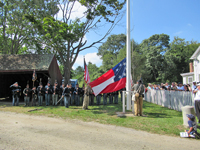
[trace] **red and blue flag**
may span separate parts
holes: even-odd
[[[109,93],[120,90],[126,86],[126,58],[123,59],[123,60],[114,67],[104,74],[95,80],[93,82],[89,83],[91,87],[92,88],[95,95],[97,95],[103,93]]]

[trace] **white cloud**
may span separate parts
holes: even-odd
[[[192,27],[192,24],[189,23],[186,25]]]
[[[76,17],[80,18],[84,16],[83,12],[84,13],[87,9],[84,5],[83,7],[79,2],[75,2],[75,3],[72,10],[71,14],[70,19],[74,20]],[[57,15],[58,19],[62,19],[63,17],[63,13],[61,9],[60,10]],[[62,9],[64,5],[61,5]]]
[[[88,53],[85,55],[79,55],[78,56],[75,63],[72,68],[75,69],[79,66],[82,66],[83,68],[84,64],[84,59],[83,61],[84,56],[85,56],[85,60],[87,65],[89,61],[90,62],[93,64],[95,64],[99,67],[102,63],[102,59],[101,61],[100,56],[97,56],[97,52],[93,52],[95,53]]]

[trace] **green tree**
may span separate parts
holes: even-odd
[[[126,43],[126,35],[122,34],[117,34],[119,35],[112,35],[108,37],[107,41],[102,44],[98,49],[98,51],[97,55],[101,56],[102,61],[103,60],[102,64],[103,64],[104,71],[108,71],[110,69],[115,65],[118,63],[117,57],[121,49],[124,48],[124,47]]]
[[[59,61],[64,67],[65,82],[68,82],[70,78],[70,71],[77,58],[79,53],[84,50],[91,47],[100,42],[106,37],[107,37],[116,24],[120,20],[119,16],[124,4],[125,4],[125,0],[120,1],[116,0],[73,0],[67,1],[69,0],[65,0],[61,1],[58,1],[58,5],[62,14],[62,18],[52,17],[47,17],[43,19],[38,18],[33,15],[28,15],[26,16],[35,26],[38,29],[43,40],[38,41],[39,45],[44,45],[45,47],[44,49],[40,49],[40,52],[49,53],[54,53]],[[103,20],[110,23],[110,29],[102,37],[102,38],[88,45],[86,40],[84,40],[85,35],[92,30],[99,28]],[[79,3],[87,8],[83,15],[74,19],[72,18],[72,14],[75,3]],[[105,22],[102,23],[105,24]]]
[[[167,80],[171,82],[175,81],[177,82],[182,81],[182,78],[180,74],[183,73],[189,72],[189,64],[192,60],[189,59],[196,50],[200,44],[196,41],[184,41],[186,40],[178,37],[174,37],[174,40],[168,45],[170,46],[169,48],[166,52],[164,56],[165,58],[165,68],[164,72],[163,77],[165,81]]]
[[[1,41],[2,39],[3,43],[2,47],[0,47],[1,51],[1,53],[6,54],[14,54],[23,53],[23,51],[27,52],[29,46],[30,52],[34,49],[30,49],[35,39],[34,37],[37,36],[37,31],[34,29],[32,24],[24,18],[25,13],[26,14],[31,14],[38,17],[38,18],[42,18],[45,16],[53,15],[53,14],[57,13],[58,9],[51,9],[57,7],[56,3],[54,1],[46,0],[2,0],[0,4],[0,15],[1,13],[0,24],[1,28],[0,29]],[[57,10],[55,12],[51,11],[53,10]]]
[[[159,82],[162,80],[159,78],[162,73],[164,68],[163,67],[164,56],[163,56],[166,50],[169,46],[169,36],[165,34],[154,34],[156,35],[152,35],[150,38],[143,40],[144,41],[140,44],[141,48],[141,53],[142,51],[146,58],[145,65],[145,74],[143,74],[146,81],[147,82]]]
[[[144,55],[141,51],[140,49],[140,45],[133,40],[131,40],[131,72],[132,78],[134,83],[136,83],[137,80],[140,79],[145,72],[145,65],[144,67],[145,61],[146,59]],[[126,57],[126,46],[123,46],[125,47],[120,50],[118,55],[117,56],[116,64],[120,62],[120,61]]]

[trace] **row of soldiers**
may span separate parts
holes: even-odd
[[[43,98],[45,98],[45,102],[46,106],[49,106],[52,99],[52,105],[57,105],[59,102],[62,107],[63,105],[67,108],[71,105],[75,104],[76,106],[80,106],[80,102],[81,100],[83,104],[85,87],[80,88],[78,84],[77,83],[75,88],[73,88],[71,84],[67,84],[65,87],[64,81],[60,87],[59,87],[57,82],[55,82],[53,87],[49,81],[46,86],[43,87],[41,81],[37,89],[35,85],[32,89],[30,88],[28,83],[26,87],[23,91],[25,106],[30,106],[30,100],[32,106],[36,106],[36,101],[38,101],[38,105],[41,106],[43,105]],[[107,98],[109,98],[109,104],[112,104],[114,99],[114,104],[118,104],[118,99],[119,91],[114,92],[112,93],[100,94],[96,96],[93,94],[92,90],[89,95],[89,105],[94,105],[94,98],[96,97],[96,104],[99,105],[101,104],[101,98],[103,95],[103,105],[107,105]],[[11,85],[13,97],[13,101],[12,104],[18,106],[19,104],[19,94],[21,90],[21,88],[18,84],[17,82],[12,85]]]

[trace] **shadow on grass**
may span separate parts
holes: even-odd
[[[148,116],[146,117],[153,118],[171,118],[173,117],[169,116],[165,113],[146,113],[144,114]]]
[[[92,113],[97,114],[103,114],[105,112],[97,111],[92,111]]]

